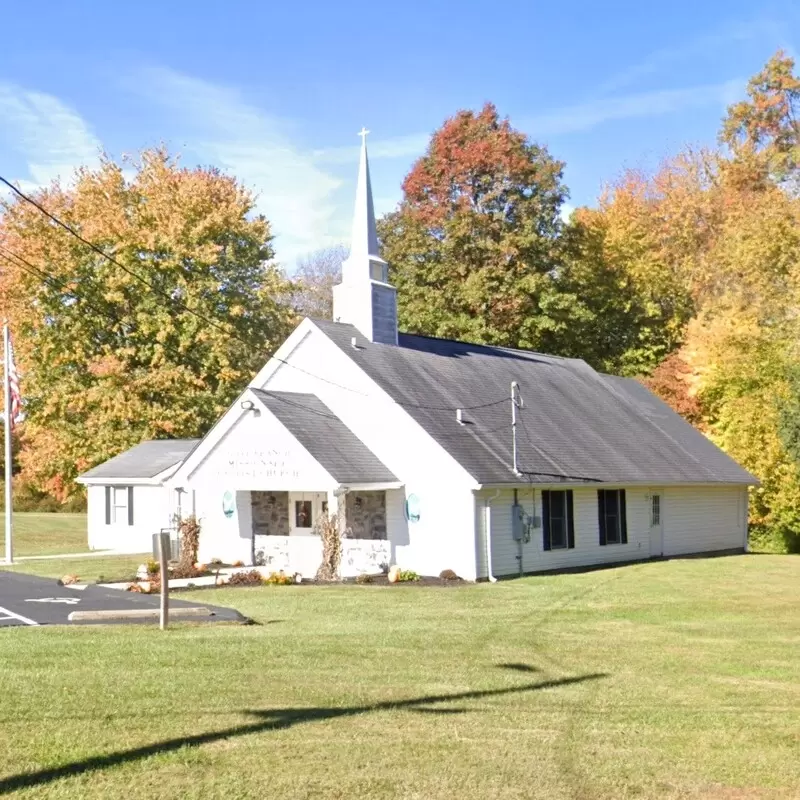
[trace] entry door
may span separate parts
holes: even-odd
[[[663,555],[663,495],[654,491],[650,496],[650,556],[654,557]]]

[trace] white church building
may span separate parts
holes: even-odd
[[[343,576],[377,572],[393,563],[427,576],[449,569],[471,580],[684,554],[746,550],[749,487],[758,481],[636,381],[600,374],[581,360],[398,333],[396,291],[379,254],[366,145],[362,143],[351,248],[334,295],[334,321],[304,319],[202,440],[173,444],[167,456],[150,465],[125,453],[80,477],[89,488],[89,545],[126,551],[149,550],[152,533],[173,526],[175,514],[195,514],[201,523],[200,559],[260,564],[313,577],[321,561],[321,542],[313,529],[323,515],[343,510],[348,530],[342,565]],[[137,504],[143,486],[152,494]]]

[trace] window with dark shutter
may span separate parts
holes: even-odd
[[[543,526],[543,548],[546,550],[574,548],[573,494],[572,490],[542,490]]]
[[[619,544],[627,544],[626,497],[624,488],[613,490],[598,490],[598,505],[599,539],[600,545]]]
[[[542,493],[542,506],[543,512],[542,516],[543,524],[543,550],[551,550],[550,525],[550,492],[545,489]]]
[[[128,489],[128,501],[127,518],[127,522],[129,526],[134,526],[134,487],[130,486]]]

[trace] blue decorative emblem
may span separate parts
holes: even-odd
[[[414,523],[419,522],[421,514],[420,507],[420,499],[414,494],[410,494],[406,500],[405,505],[405,515],[408,521]]]
[[[235,499],[233,493],[227,490],[223,495],[222,502],[222,507],[225,517],[229,518],[233,516],[235,509]]]

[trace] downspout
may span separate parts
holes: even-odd
[[[520,531],[520,537],[518,540],[518,556],[517,556],[519,563],[519,576],[521,579],[524,575],[523,558],[523,552],[524,552],[522,535]],[[513,514],[515,515],[519,513],[520,509],[518,503],[518,490],[514,488],[513,497]],[[513,530],[513,523],[512,521],[512,532]]]
[[[485,498],[484,503],[484,521],[485,547],[487,562],[487,575],[489,582],[494,583],[498,580],[492,573],[491,526],[491,503],[499,497],[501,490],[497,489],[494,494],[490,497]]]

